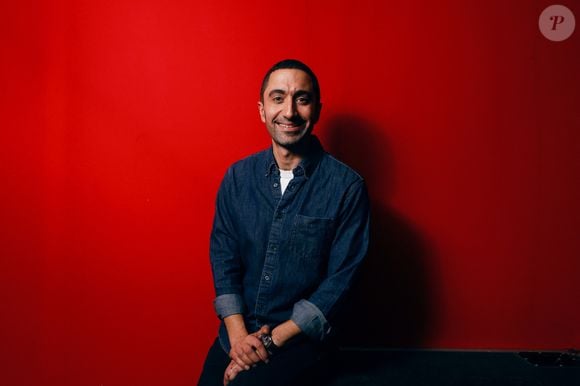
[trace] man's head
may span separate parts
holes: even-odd
[[[317,78],[310,68],[298,60],[287,59],[275,64],[266,74],[262,84],[258,106],[261,119],[265,124],[274,142],[282,147],[289,148],[299,144],[301,140],[309,135],[318,119],[321,107],[320,98],[320,90]]]
[[[264,99],[264,93],[268,84],[270,76],[273,72],[278,70],[285,69],[293,69],[300,70],[306,73],[310,78],[312,83],[313,91],[317,101],[320,102],[321,98],[320,89],[317,77],[311,69],[307,65],[300,61],[295,59],[285,59],[273,65],[267,72],[264,77],[261,85],[260,94],[260,99],[263,103]]]

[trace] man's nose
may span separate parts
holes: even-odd
[[[294,117],[296,114],[296,107],[293,99],[289,98],[288,99],[285,103],[283,113],[285,118],[289,119]]]

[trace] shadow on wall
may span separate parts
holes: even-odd
[[[332,154],[355,169],[365,178],[371,200],[371,242],[368,255],[349,299],[344,308],[340,326],[340,344],[344,346],[383,347],[422,347],[433,328],[434,316],[432,307],[433,291],[428,260],[429,249],[425,241],[407,220],[387,204],[394,189],[394,172],[393,157],[383,130],[358,117],[350,115],[336,115],[327,122],[325,133],[327,150]]]

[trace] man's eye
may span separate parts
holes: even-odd
[[[271,99],[276,103],[281,103],[283,102],[283,98],[280,96],[275,96]]]
[[[297,98],[297,103],[304,105],[308,104],[310,103],[310,99],[306,97],[301,97]]]

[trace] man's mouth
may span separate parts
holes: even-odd
[[[291,131],[295,131],[300,129],[303,127],[304,123],[296,124],[298,123],[284,123],[276,122],[276,125],[282,129],[284,130]]]

